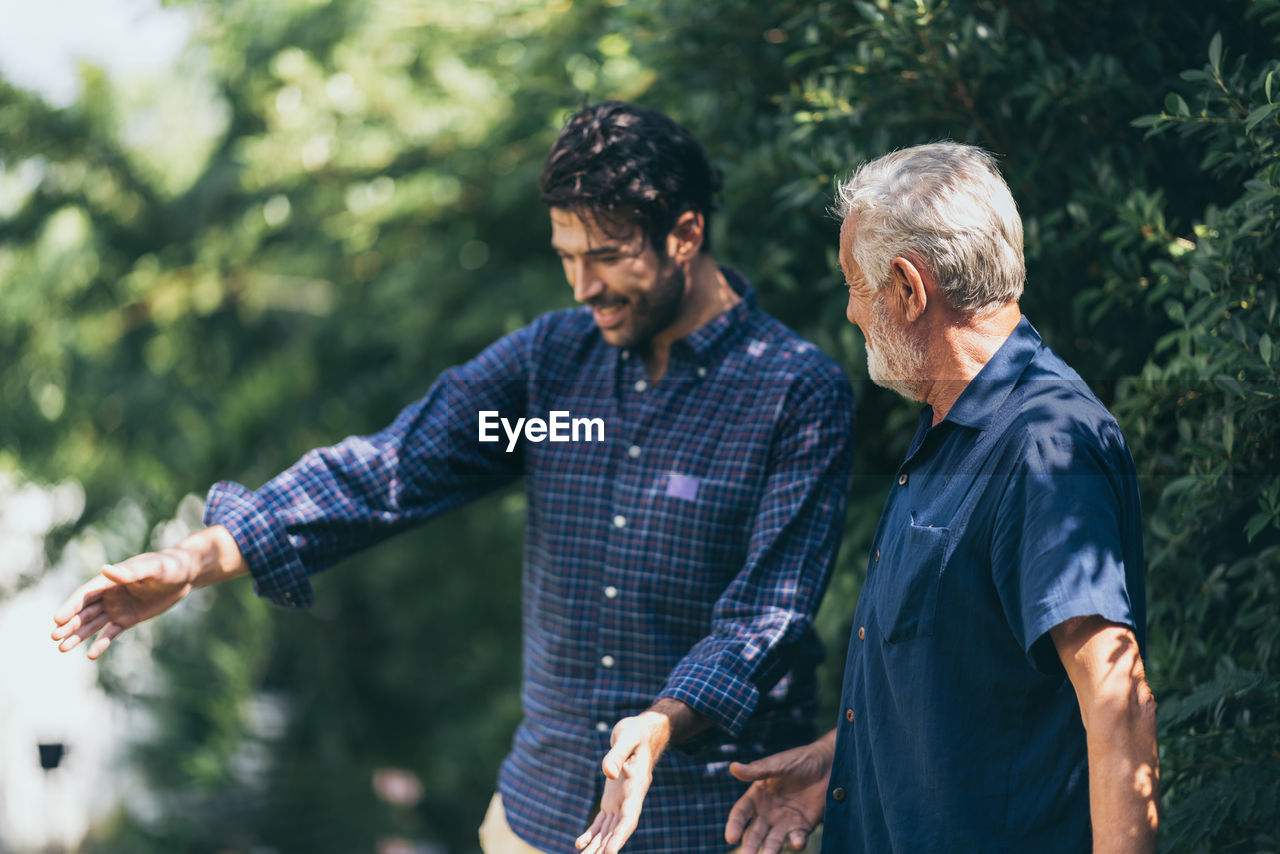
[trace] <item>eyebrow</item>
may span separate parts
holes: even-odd
[[[618,254],[623,251],[621,247],[617,245],[607,245],[593,248],[584,253],[582,253],[584,257],[588,257],[612,254]],[[571,254],[564,249],[552,243],[551,246],[556,252],[564,254]]]

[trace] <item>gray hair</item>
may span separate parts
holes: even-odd
[[[852,176],[838,183],[834,212],[842,221],[852,215],[857,216],[853,256],[872,289],[878,291],[889,284],[892,258],[900,256],[925,266],[934,276],[946,300],[956,310],[977,316],[1019,299],[1025,279],[1022,223],[1010,191],[1000,174],[994,156],[980,148],[952,142],[942,142],[902,149],[861,165]]]

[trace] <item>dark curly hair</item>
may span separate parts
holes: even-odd
[[[664,114],[619,101],[606,101],[584,107],[568,119],[543,165],[538,182],[543,200],[553,207],[564,208],[589,218],[608,233],[619,236],[638,224],[659,255],[665,252],[665,239],[680,215],[690,210],[701,213],[705,222],[702,252],[710,249],[710,218],[721,183],[721,173],[712,167],[702,147],[685,129]]]

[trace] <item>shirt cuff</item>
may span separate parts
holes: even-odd
[[[741,733],[758,704],[759,690],[753,682],[727,670],[704,662],[686,662],[677,666],[658,695],[683,702],[712,723],[717,728],[734,737]]]
[[[304,608],[313,605],[314,595],[307,571],[289,540],[288,534],[265,506],[256,494],[237,483],[224,481],[214,485],[208,493],[204,521],[205,525],[224,525],[237,543],[254,580],[254,592],[282,608]]]

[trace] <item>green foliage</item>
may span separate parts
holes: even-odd
[[[1128,382],[1118,404],[1142,471],[1158,489],[1148,507],[1151,584],[1163,593],[1152,600],[1152,673],[1158,689],[1174,697],[1161,708],[1162,763],[1170,848],[1177,850],[1275,850],[1280,817],[1280,676],[1276,669],[1280,632],[1274,609],[1280,597],[1280,387],[1272,337],[1280,333],[1276,271],[1280,268],[1280,120],[1272,100],[1280,61],[1233,54],[1231,43],[1218,34],[1209,41],[1207,65],[1183,72],[1184,93],[1169,93],[1163,113],[1137,118],[1135,126],[1151,128],[1148,135],[1175,134],[1201,156],[1201,168],[1232,191],[1226,204],[1208,206],[1185,238],[1165,226],[1160,199],[1136,198],[1126,225],[1115,228],[1110,239],[1120,252],[1145,251],[1149,259],[1149,301],[1165,311],[1174,328],[1159,339],[1140,377]],[[1157,216],[1133,217],[1138,206]]]
[[[552,256],[533,178],[564,113],[586,96],[633,98],[666,110],[692,129],[727,173],[723,207],[713,221],[718,256],[753,278],[765,307],[843,361],[859,391],[859,443],[844,547],[819,627],[830,648],[824,718],[834,715],[843,651],[880,505],[915,425],[915,408],[866,381],[861,338],[846,321],[829,204],[834,179],[884,150],[945,137],[977,143],[998,153],[1024,216],[1029,273],[1024,308],[1041,332],[1119,414],[1144,479],[1149,567],[1149,675],[1159,698],[1166,849],[1275,851],[1280,693],[1275,670],[1280,532],[1277,234],[1280,2],[907,0],[623,3],[441,0],[427,4],[191,1],[200,32],[175,80],[146,89],[122,88],[89,71],[81,103],[60,111],[0,81],[0,404],[1,466],[47,482],[75,476],[89,495],[83,523],[121,529],[115,547],[141,549],[135,506],[153,522],[170,515],[180,497],[227,476],[256,486],[310,447],[381,427],[441,371],[570,296]],[[271,613],[242,586],[202,592],[207,609],[156,623],[158,687],[145,697],[159,724],[137,755],[162,807],[158,819],[121,815],[87,851],[370,850],[385,835],[436,840],[453,851],[468,851],[518,716],[520,493],[513,490],[369,552],[318,578],[319,604],[311,614]],[[386,765],[416,771],[426,790],[416,809],[379,802],[368,781]],[[138,691],[107,665],[115,691]],[[140,115],[165,118],[150,136]]]

